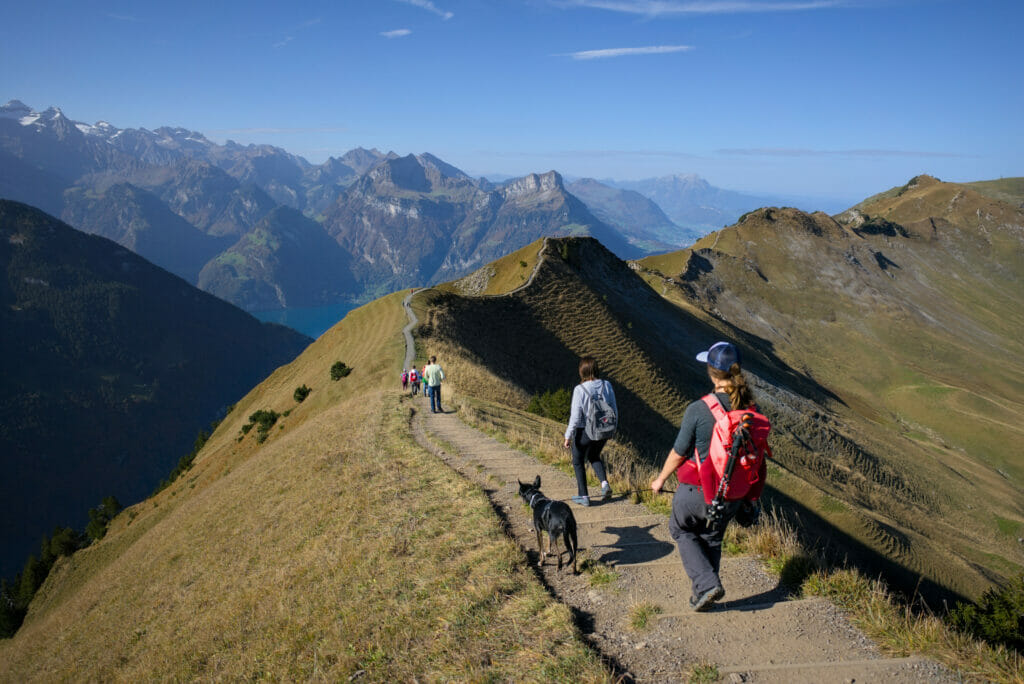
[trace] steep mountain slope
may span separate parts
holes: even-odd
[[[111,493],[127,504],[147,494],[188,450],[197,433],[258,380],[306,346],[310,340],[286,328],[262,324],[244,312],[193,287],[107,239],[82,233],[26,205],[0,200],[0,261],[6,274],[0,292],[0,367],[5,389],[0,402],[0,455],[5,476],[0,481],[0,532],[4,541],[1,574],[11,576],[43,534],[60,525],[82,526],[86,511]]]
[[[1015,417],[1024,404],[1023,323],[1021,296],[1024,292],[1024,212],[959,186],[920,176],[905,186],[872,198],[834,219],[787,209],[765,209],[750,213],[736,225],[705,238],[689,250],[639,261],[647,280],[667,296],[710,321],[727,321],[827,388],[842,400],[831,408],[849,424],[852,439],[876,453],[880,462],[899,475],[905,487],[870,503],[871,508],[900,523],[876,532],[846,522],[853,535],[882,547],[908,567],[929,574],[967,594],[976,595],[987,579],[1006,576],[1024,566],[1024,550],[1017,541],[1024,526],[1024,463],[1012,445],[1019,442],[1023,432]],[[826,498],[812,508],[838,524],[845,508],[858,509],[869,505],[854,489],[863,474],[858,467],[836,475],[802,462],[793,471],[842,504],[830,515]],[[920,533],[969,564],[970,571],[926,568],[907,557]]]
[[[105,237],[131,250],[155,264],[191,282],[195,282],[202,267],[226,246],[225,240],[204,233],[177,214],[153,194],[127,183],[117,183],[101,191],[75,186],[64,192],[64,210],[61,215],[62,220],[80,230]]]
[[[329,304],[343,299],[358,289],[350,273],[351,257],[332,240],[318,223],[287,207],[279,207],[269,213],[234,245],[209,262],[198,276],[198,287],[250,311]]]
[[[620,230],[633,244],[651,251],[687,246],[703,235],[703,232],[682,228],[671,221],[654,201],[635,191],[615,188],[586,177],[566,185],[569,192],[581,199],[598,218]]]
[[[392,295],[356,310],[241,399],[208,442],[191,470],[161,493],[119,515],[102,541],[58,562],[33,603],[22,629],[10,641],[0,641],[0,681],[203,679],[422,681],[525,680],[608,681],[609,677],[595,653],[578,639],[569,609],[557,603],[537,581],[524,555],[505,535],[485,495],[414,444],[409,427],[411,405],[394,390],[403,352],[401,295]],[[254,430],[243,432],[251,414],[262,409],[282,414],[261,445]],[[330,380],[330,366],[342,359],[354,372],[339,381]],[[299,405],[292,392],[302,384],[313,390]]]

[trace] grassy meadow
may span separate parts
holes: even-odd
[[[410,430],[411,407],[396,388],[403,350],[401,294],[393,295],[353,311],[292,363],[281,368],[241,400],[207,443],[193,467],[161,493],[120,513],[104,540],[59,562],[33,602],[24,626],[13,639],[0,643],[0,681],[132,681],[209,679],[344,680],[357,675],[368,681],[609,681],[609,675],[597,656],[580,641],[569,610],[548,595],[529,568],[525,556],[503,532],[484,494],[460,478],[413,441]],[[256,409],[281,413],[262,444],[242,428]],[[333,382],[328,369],[340,359],[353,369],[351,375]],[[292,392],[303,383],[313,390],[305,401],[296,404]]]

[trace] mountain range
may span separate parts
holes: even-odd
[[[92,124],[72,121],[58,107],[39,112],[14,99],[0,108],[0,197],[29,203],[85,231],[108,237],[194,284],[251,311],[362,301],[390,290],[459,277],[543,235],[594,235],[623,259],[685,247],[706,232],[763,203],[751,197],[714,188],[696,176],[678,176],[615,186],[585,178],[567,185],[556,171],[528,175],[498,184],[471,176],[430,154],[402,156],[358,148],[318,165],[270,145],[215,144],[200,133],[182,128],[121,129],[102,121]],[[281,206],[299,212],[310,220],[299,229],[304,239],[266,240],[267,223],[282,226],[282,214],[269,215]],[[309,269],[319,273],[317,284],[295,287]],[[329,248],[311,232],[316,226],[341,248]],[[667,216],[655,202],[669,207]]]

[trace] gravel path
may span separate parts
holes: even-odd
[[[584,637],[626,681],[647,682],[680,681],[696,664],[715,665],[722,680],[732,682],[957,682],[939,665],[921,658],[887,658],[827,600],[791,598],[753,557],[725,557],[721,575],[728,594],[711,611],[696,614],[688,607],[689,583],[668,533],[666,518],[618,496],[607,502],[594,502],[590,508],[572,506],[579,526],[581,558],[593,559],[612,568],[617,577],[605,586],[591,586],[588,572],[574,576],[566,568],[559,572],[552,558],[537,573],[556,597],[573,608]],[[525,481],[541,475],[543,492],[552,499],[566,499],[576,492],[573,478],[466,425],[453,413],[429,414],[425,399],[414,398],[413,432],[419,442],[485,491],[510,531],[535,564],[538,558],[530,511],[518,496],[517,478]],[[631,626],[636,605],[656,605],[660,611],[643,630]]]

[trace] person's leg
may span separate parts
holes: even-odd
[[[588,493],[586,481],[584,445],[581,444],[581,440],[585,440],[582,429],[576,428],[570,442],[570,447],[572,459],[572,463],[577,482],[578,490],[578,496],[587,496]]]
[[[606,500],[612,496],[612,491],[607,479],[606,467],[600,455],[607,440],[599,440],[601,441],[591,442],[586,446],[586,456],[591,465],[600,484],[602,497]]]
[[[705,506],[703,496],[699,489],[691,485],[680,484],[673,498],[672,512],[669,523],[670,533],[676,543],[685,570],[691,581],[693,595],[698,597],[710,590],[721,586],[716,566],[709,554],[710,548],[702,536],[706,531],[704,516]],[[718,548],[718,557],[720,561],[720,538]]]
[[[438,386],[432,388],[432,400],[436,406],[437,412],[442,412],[441,399],[441,385],[436,385]]]
[[[591,442],[586,446],[586,456],[592,467],[599,482],[603,483],[607,481],[606,472],[604,464],[600,457],[601,452],[607,440],[599,440],[601,441]]]

